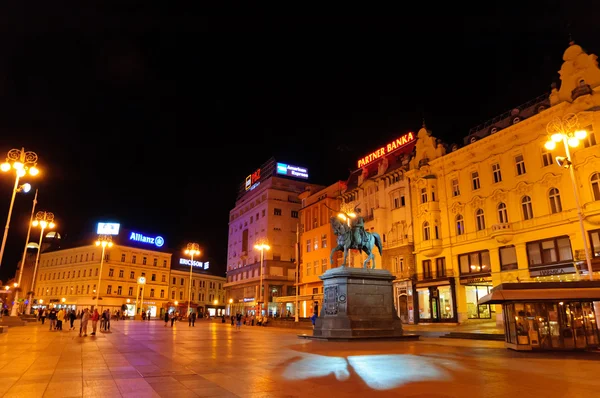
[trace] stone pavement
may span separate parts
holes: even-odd
[[[9,333],[0,335],[0,395],[7,397],[212,397],[370,397],[486,397],[495,398],[519,396],[565,397],[596,396],[600,390],[600,353],[523,353],[506,350],[501,342],[426,338],[418,342],[324,342],[298,339],[294,330],[243,326],[240,332],[228,325],[209,321],[198,321],[195,328],[189,328],[187,323],[176,323],[174,328],[165,328],[162,322],[120,321],[112,323],[112,332],[84,338],[71,331],[53,332],[38,324],[12,328]]]

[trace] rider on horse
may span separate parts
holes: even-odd
[[[361,211],[359,208],[356,208],[355,211],[357,213],[356,217],[352,219],[351,224],[353,235],[354,244],[356,245],[356,248],[360,248],[362,244],[366,237],[365,234],[364,222],[364,218],[360,215]]]

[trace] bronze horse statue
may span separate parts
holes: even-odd
[[[354,239],[352,228],[340,220],[336,217],[331,217],[330,220],[334,233],[337,237],[337,246],[331,250],[330,261],[333,266],[333,254],[337,251],[343,251],[344,255],[341,267],[345,267],[349,249],[361,250],[367,254],[367,258],[364,262],[362,267],[366,269],[369,261],[373,260],[372,269],[375,269],[375,260],[373,252],[374,245],[378,248],[380,255],[382,255],[382,242],[378,233],[365,231],[363,240],[358,246]]]

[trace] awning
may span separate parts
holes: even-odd
[[[571,288],[567,289],[563,288],[538,289],[498,290],[494,291],[478,300],[478,304],[501,304],[510,301],[524,301],[555,300],[566,300],[600,301],[600,287],[595,287],[591,288]]]

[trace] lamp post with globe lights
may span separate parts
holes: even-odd
[[[19,182],[21,178],[28,174],[34,177],[40,173],[36,166],[38,160],[38,156],[35,152],[27,151],[23,148],[19,149],[11,149],[7,154],[6,161],[0,165],[0,170],[6,173],[14,170],[15,174],[15,181],[9,208],[6,224],[2,241],[0,248],[0,267],[1,267],[11,218],[15,197],[17,192],[27,192],[32,188],[28,183],[20,187]]]
[[[190,262],[190,275],[188,295],[188,301],[187,316],[190,317],[191,301],[192,276],[194,256],[200,254],[199,244],[190,242],[188,243],[184,252],[185,254],[190,256],[191,261]]]
[[[98,303],[101,290],[102,270],[105,256],[105,252],[106,248],[113,247],[112,236],[108,235],[99,235],[95,243],[96,246],[101,247],[101,257],[98,283],[96,293],[95,308],[98,309]]]
[[[30,313],[35,287],[37,268],[39,263],[39,259],[41,251],[41,247],[45,229],[52,229],[55,227],[54,218],[54,214],[50,212],[42,211],[36,212],[35,220],[30,224],[34,227],[38,227],[41,229],[39,242],[38,245],[38,251],[36,257],[33,274],[31,290],[29,295],[29,299],[27,307],[27,313]]]
[[[263,297],[263,276],[264,254],[264,250],[270,250],[270,246],[265,242],[260,243],[254,245],[254,249],[260,250],[261,255],[260,258],[260,275],[259,298],[259,313],[262,317]]]
[[[585,139],[587,135],[587,131],[579,128],[579,122],[576,114],[571,113],[562,118],[556,117],[545,126],[550,139],[544,145],[546,149],[550,151],[555,149],[558,143],[562,143],[564,147],[565,157],[556,156],[556,161],[558,165],[568,169],[570,175],[579,223],[581,236],[583,241],[589,279],[593,282],[593,271],[590,253],[584,227],[583,216],[578,193],[576,181],[572,164],[570,149],[578,146],[581,140]]]

